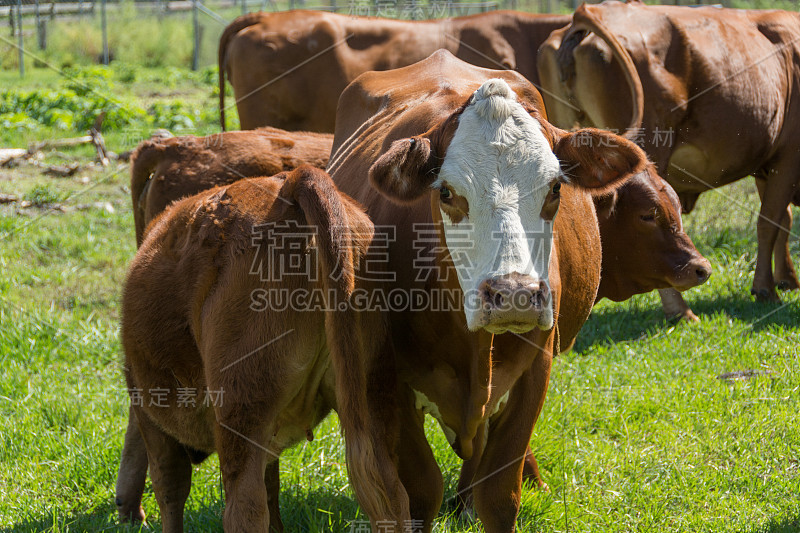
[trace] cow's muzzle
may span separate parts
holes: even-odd
[[[547,329],[552,326],[552,302],[550,290],[546,282],[541,280],[537,280],[530,276],[517,273],[487,279],[480,284],[479,288],[482,310],[482,326],[488,331],[497,334],[509,331],[516,333],[524,333],[536,327]]]
[[[682,291],[698,286],[706,282],[711,275],[712,271],[710,262],[702,256],[694,258],[690,261],[682,268],[669,280],[671,285],[677,290]]]

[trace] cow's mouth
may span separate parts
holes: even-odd
[[[539,326],[539,324],[519,321],[509,321],[505,322],[490,323],[485,325],[484,329],[493,334],[500,334],[509,332],[519,334],[526,333]]]

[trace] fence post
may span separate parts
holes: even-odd
[[[39,44],[40,49],[42,49],[41,45],[42,41],[40,22],[41,22],[40,17],[40,11],[39,0],[35,0],[35,20],[37,31],[37,40]]]
[[[108,35],[107,28],[107,14],[106,10],[107,6],[107,0],[101,0],[101,19],[102,29],[103,51],[103,64],[108,65],[110,60],[109,55]]]
[[[18,38],[19,58],[19,62],[20,76],[25,77],[23,42],[22,19],[22,0],[17,0],[17,32]]]
[[[192,63],[192,70],[197,71],[199,67],[200,40],[199,23],[199,17],[198,0],[192,0],[193,20],[194,43],[194,47]]]

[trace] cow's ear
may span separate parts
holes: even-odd
[[[569,133],[560,131],[554,146],[554,151],[561,163],[562,170],[568,182],[576,186],[600,191],[614,188],[630,177],[644,169],[648,163],[647,157],[643,150],[627,139],[609,132],[592,128],[586,128]]]
[[[594,195],[593,197],[596,213],[599,220],[605,220],[610,218],[613,214],[616,207],[618,197],[616,189],[602,194]]]
[[[427,193],[430,186],[436,178],[436,156],[433,154],[429,138],[418,136],[394,141],[389,149],[373,164],[369,171],[369,180],[376,189],[392,201],[400,203],[409,203],[418,199]]]

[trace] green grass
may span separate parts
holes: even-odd
[[[685,222],[698,247],[711,261],[715,272],[707,284],[685,294],[702,323],[693,325],[665,323],[656,294],[638,296],[623,304],[600,302],[582,331],[574,351],[557,357],[546,403],[531,442],[551,492],[524,491],[519,531],[664,531],[787,532],[800,530],[800,458],[799,393],[800,293],[783,293],[783,304],[754,304],[749,295],[756,250],[754,209],[759,205],[751,180],[706,195]],[[45,178],[36,167],[26,165],[0,170],[0,193],[13,194],[44,206],[21,209],[13,204],[0,205],[0,531],[93,531],[117,529],[113,500],[116,471],[127,414],[127,399],[121,374],[118,317],[120,290],[135,248],[126,165],[103,170],[87,165],[72,178]],[[351,520],[363,520],[349,488],[337,424],[333,417],[315,431],[315,440],[292,449],[282,457],[282,512],[288,531],[346,531]],[[180,70],[112,68],[115,98],[146,109],[148,99],[167,103],[177,100],[200,109],[213,105],[212,85]],[[222,492],[215,456],[196,469],[185,524],[192,531],[221,530]],[[454,495],[460,464],[436,425],[428,421],[428,434],[445,476],[446,500]],[[134,128],[108,131],[109,148],[117,152],[130,147],[159,124],[152,120]],[[5,141],[17,146],[51,135],[73,136],[81,132],[39,126],[29,131],[2,132]],[[437,531],[480,531],[480,525],[457,521],[445,505],[437,522]],[[32,90],[64,83],[47,71],[35,71],[37,76],[17,89]],[[158,510],[148,484],[144,505],[155,531],[159,531]],[[755,377],[734,381],[718,379],[725,372],[757,370]],[[78,149],[68,154],[88,163],[92,150]],[[215,131],[211,119],[198,121],[201,131]],[[792,256],[798,261],[798,238],[792,237]]]

